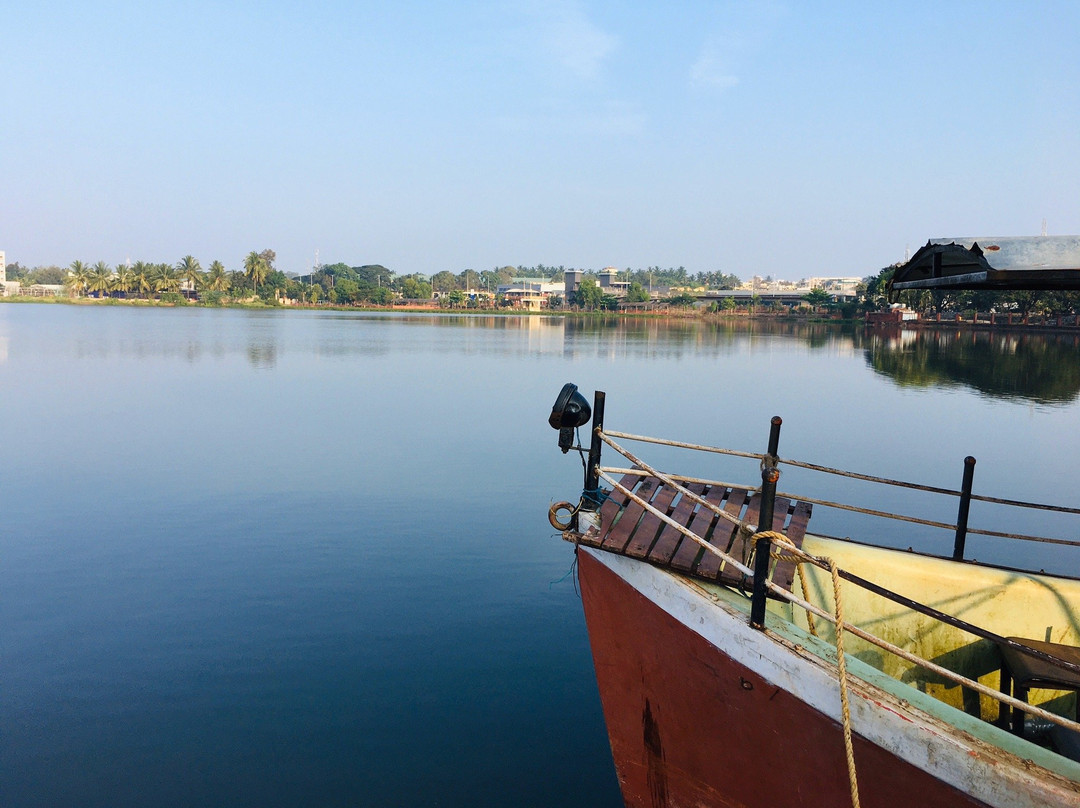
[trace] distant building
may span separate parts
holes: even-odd
[[[11,282],[7,281],[6,272],[6,257],[4,251],[0,251],[0,296],[14,296],[19,294],[20,284],[17,282]]]
[[[630,282],[618,280],[619,270],[614,267],[606,267],[597,274],[597,284],[607,294],[619,297],[625,296],[629,288]],[[584,271],[571,269],[564,272],[564,286],[565,294],[569,295],[577,292],[584,277]]]
[[[539,310],[543,308],[547,308],[551,297],[556,296],[563,297],[566,293],[566,284],[552,282],[544,278],[515,278],[508,284],[500,285],[497,292],[513,305],[519,306],[528,310]]]
[[[614,267],[607,267],[598,274],[599,285],[601,289],[610,294],[620,297],[626,294],[630,285],[630,281],[618,281],[619,270]]]
[[[797,294],[801,295],[809,293],[815,288],[819,288],[828,293],[835,299],[841,301],[857,297],[857,285],[862,282],[862,278],[848,277],[816,277],[804,278],[797,282],[782,280],[766,280],[756,276],[750,281],[742,284],[738,289],[752,291],[760,296]]]
[[[577,292],[583,278],[584,273],[580,270],[571,269],[564,272],[564,281],[565,293],[568,295]]]
[[[855,297],[857,293],[857,286],[862,282],[862,278],[852,277],[818,277],[806,279],[800,286],[806,285],[809,289],[820,288],[838,298]]]

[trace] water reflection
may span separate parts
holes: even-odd
[[[1021,334],[970,330],[911,330],[889,329],[870,332],[866,342],[866,361],[871,368],[902,386],[923,387],[966,386],[992,398],[1017,399],[1046,404],[1063,404],[1075,401],[1080,393],[1080,335]]]
[[[340,311],[244,312],[230,310],[152,311],[101,310],[85,312],[30,312],[39,316],[55,314],[56,328],[49,333],[50,350],[77,360],[93,359],[176,360],[189,364],[238,358],[258,370],[272,369],[288,356],[335,360],[401,354],[429,354],[618,359],[623,358],[671,358],[753,351],[759,344],[779,339],[800,341],[809,349],[828,349],[840,355],[852,355],[863,343],[862,329],[825,324],[739,319],[581,317]],[[20,335],[11,344],[12,357],[47,347]],[[85,314],[93,318],[93,331],[86,330]]]
[[[865,355],[866,363],[878,374],[903,387],[967,387],[989,397],[1059,405],[1080,399],[1080,334],[1039,334],[961,329],[935,330],[888,330],[836,324],[737,318],[630,318],[322,311],[252,312],[205,310],[178,311],[50,310],[8,310],[0,325],[0,363],[32,358],[43,352],[75,359],[172,360],[192,364],[238,360],[257,370],[271,370],[287,359],[342,361],[363,357],[444,355],[448,356],[617,360],[752,356],[782,342],[808,352],[847,357]],[[13,326],[23,319],[49,326],[37,332]]]

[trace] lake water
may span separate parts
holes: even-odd
[[[582,471],[575,455],[561,455],[545,418],[563,382],[607,391],[607,427],[756,451],[765,448],[771,414],[784,416],[780,455],[955,488],[967,453],[977,456],[976,492],[1075,505],[1080,369],[1080,338],[947,333],[885,336],[827,326],[728,328],[697,322],[621,321],[36,305],[0,305],[0,515],[2,692],[0,696],[0,789],[4,806],[255,805],[620,805],[572,571],[572,551],[546,523],[550,501],[578,497]],[[952,538],[898,524],[875,526],[820,511],[810,529],[948,553]],[[1080,572],[1075,552],[971,537],[969,557]],[[1018,518],[974,504],[972,525],[1077,538],[1076,526],[1037,512]],[[780,487],[852,501],[863,494],[857,484],[811,480],[792,471]],[[678,469],[753,482],[757,468],[713,458],[686,460]],[[888,493],[876,503],[951,521],[956,506]],[[678,463],[669,451],[644,451],[662,466]]]

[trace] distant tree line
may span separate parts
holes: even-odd
[[[271,249],[247,253],[240,269],[230,270],[218,259],[204,267],[196,257],[187,254],[176,263],[139,261],[111,266],[102,260],[92,264],[76,259],[68,267],[48,266],[25,268],[16,261],[7,266],[8,279],[25,285],[63,285],[70,295],[100,298],[152,299],[178,303],[196,299],[209,304],[257,300],[272,304],[288,299],[312,303],[389,305],[394,299],[425,300],[437,298],[446,305],[468,307],[504,303],[497,290],[522,276],[560,282],[570,267],[507,265],[486,270],[441,270],[428,275],[417,273],[400,275],[380,264],[352,266],[343,262],[321,265],[304,274],[286,273],[276,267],[276,253]],[[684,267],[650,267],[620,271],[619,280],[629,281],[628,302],[645,302],[652,299],[653,290],[685,287],[734,288],[741,282],[737,276],[718,272],[688,273]],[[555,307],[572,306],[589,310],[617,309],[619,299],[603,290],[597,282],[598,270],[580,270],[585,277],[578,293],[551,300]],[[674,305],[692,305],[695,299],[684,292],[663,299]]]

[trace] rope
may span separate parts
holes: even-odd
[[[852,803],[854,808],[860,808],[857,778],[853,749],[846,663],[843,644],[844,624],[839,571],[835,563],[829,559],[829,565],[833,583],[836,619],[836,647],[843,721],[843,732]]]
[[[805,596],[808,596],[809,590],[808,584],[803,566],[806,562],[804,557],[775,551],[769,553],[774,560],[793,563],[800,582],[801,589]],[[786,535],[775,531],[769,531],[758,535],[765,535],[775,540],[778,545],[799,550]],[[805,611],[809,632],[815,637],[819,636],[813,614]]]

